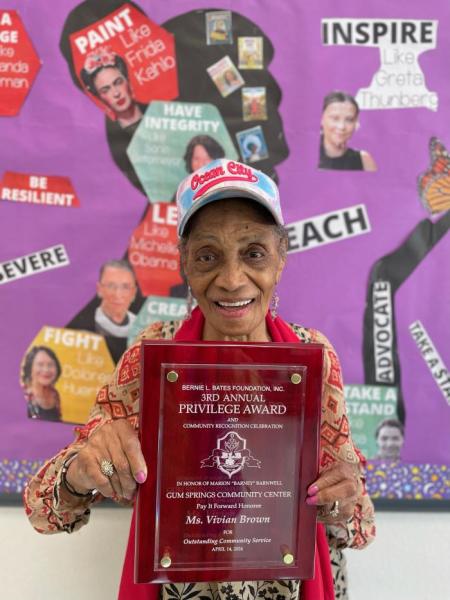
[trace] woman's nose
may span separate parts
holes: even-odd
[[[228,291],[235,291],[245,283],[246,278],[241,264],[239,260],[230,260],[223,264],[221,269],[216,279],[216,284]]]

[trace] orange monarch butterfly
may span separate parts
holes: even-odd
[[[450,155],[441,141],[435,137],[431,137],[429,144],[431,166],[418,177],[418,193],[426,209],[433,214],[446,210],[450,207]]]

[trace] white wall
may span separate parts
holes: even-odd
[[[94,510],[89,525],[74,535],[61,534],[50,536],[41,536],[33,531],[20,507],[1,507],[0,515],[0,598],[6,600],[81,600],[113,600],[116,596],[128,531],[130,513],[127,509],[99,508]],[[363,552],[351,551],[346,552],[349,566],[351,600],[450,600],[450,513],[393,513],[379,512],[377,516],[378,537],[372,546]]]
[[[363,551],[346,551],[349,568],[349,585],[351,600],[450,600],[450,513],[408,512],[378,512],[376,517],[377,527],[377,537],[373,544]]]
[[[49,536],[40,535],[33,530],[21,507],[1,507],[0,512],[0,600],[112,600],[116,598],[123,557],[125,551],[131,512],[125,509],[103,508],[93,511],[89,525],[74,534],[61,533]]]

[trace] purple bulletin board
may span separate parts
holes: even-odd
[[[104,380],[136,331],[150,322],[184,315],[185,295],[176,249],[174,193],[177,180],[190,171],[189,141],[198,136],[213,138],[212,150],[265,171],[278,181],[289,237],[289,256],[279,289],[281,314],[286,320],[323,331],[335,346],[343,369],[349,415],[356,442],[367,455],[367,485],[374,499],[445,505],[450,498],[450,164],[450,78],[448,73],[450,5],[444,0],[432,2],[376,0],[370,4],[349,0],[343,5],[327,0],[315,2],[243,0],[214,5],[203,0],[120,2],[3,0],[0,10],[0,256],[1,355],[0,494],[7,499],[21,494],[26,479],[43,461],[72,440],[73,425],[95,400],[95,386]],[[49,412],[32,413],[36,395],[25,372],[27,355],[36,345],[55,364],[45,347],[57,355],[61,373],[47,397]],[[101,319],[106,290],[113,293],[129,294],[123,324],[110,331]],[[101,267],[110,260],[128,260],[134,284],[102,283]],[[100,80],[97,73],[117,76]]]

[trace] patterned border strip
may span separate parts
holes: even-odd
[[[446,465],[426,464],[417,465],[408,463],[394,462],[368,461],[366,472],[368,492],[372,498],[399,499],[409,499],[422,500],[427,499],[450,500],[450,467]]]
[[[399,499],[421,499],[450,500],[450,467],[446,465],[435,465],[429,464],[419,465],[395,462],[368,461],[366,472],[367,480],[367,488],[372,498]],[[0,494],[22,493],[26,482],[42,465],[43,461],[4,459],[0,461]]]
[[[0,462],[0,494],[15,494],[23,492],[26,482],[30,477],[36,473],[44,461],[19,460],[13,459],[2,459]]]

